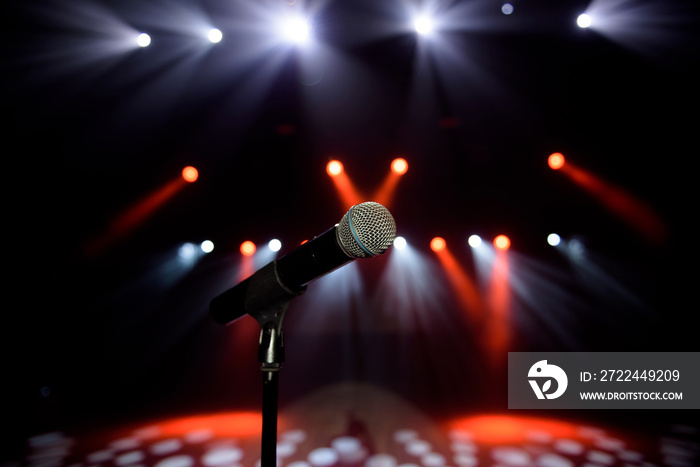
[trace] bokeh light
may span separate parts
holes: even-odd
[[[446,247],[446,241],[441,237],[436,237],[431,240],[430,247],[434,252],[438,252],[443,251]]]
[[[182,171],[182,178],[186,181],[191,183],[196,181],[198,178],[198,170],[194,167],[190,166],[186,166]]]
[[[240,252],[245,256],[251,256],[255,253],[256,249],[256,245],[251,241],[245,241],[241,244],[240,248]]]
[[[560,169],[564,164],[565,163],[565,159],[563,155],[563,154],[557,152],[550,155],[548,159],[548,164],[551,169],[556,170]]]
[[[334,177],[342,173],[343,171],[343,164],[339,161],[335,160],[331,160],[327,165],[326,170],[329,175]]]
[[[509,238],[505,235],[498,235],[494,240],[494,245],[496,249],[501,250],[507,250],[510,246],[511,242]]]
[[[406,160],[402,158],[397,158],[392,161],[391,168],[392,172],[398,175],[402,175],[406,173],[408,169],[408,164]]]

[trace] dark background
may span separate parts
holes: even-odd
[[[4,233],[7,263],[3,334],[3,408],[10,446],[31,434],[74,424],[106,423],[150,414],[258,406],[259,377],[255,360],[256,330],[247,323],[223,328],[207,319],[208,300],[235,283],[239,243],[250,238],[260,245],[277,236],[287,248],[334,225],[346,210],[324,168],[330,158],[339,158],[356,187],[369,194],[382,183],[393,157],[404,156],[410,163],[391,208],[400,232],[424,257],[433,258],[427,244],[434,235],[444,236],[450,245],[462,245],[472,232],[489,239],[502,232],[511,236],[514,263],[535,265],[550,282],[523,281],[535,299],[514,299],[511,351],[697,350],[695,241],[698,78],[694,2],[639,2],[642,18],[626,44],[574,24],[586,1],[516,1],[513,15],[502,15],[498,1],[452,2],[460,28],[440,37],[456,53],[448,57],[436,42],[423,62],[415,58],[422,48],[413,33],[395,30],[404,20],[399,2],[329,1],[318,11],[315,34],[331,64],[318,84],[304,84],[304,52],[278,47],[279,66],[268,73],[268,56],[256,52],[268,33],[254,25],[250,4],[239,2],[41,2],[6,2],[3,48]],[[441,313],[404,330],[391,315],[399,308],[380,304],[378,282],[390,254],[358,265],[366,291],[342,311],[340,321],[310,325],[307,319],[337,304],[306,293],[287,318],[288,352],[280,396],[283,404],[327,383],[358,380],[393,389],[436,417],[479,407],[505,410],[503,375],[489,368],[445,283],[432,294]],[[665,222],[668,234],[662,242],[651,242],[545,163],[554,151],[648,204]],[[103,232],[116,215],[176,177],[186,164],[199,168],[200,177],[129,234],[98,255],[86,255],[85,245]],[[592,262],[603,269],[594,282],[581,282],[566,259],[543,241],[551,231],[583,240]],[[184,241],[214,240],[216,249],[174,284],[160,268]],[[152,46],[110,58],[101,53],[112,22],[112,17],[152,35]],[[200,46],[183,31],[198,17],[206,17],[225,33],[222,44]],[[467,270],[474,271],[467,247],[454,247],[454,254]],[[638,419],[695,417],[691,414],[643,414]]]

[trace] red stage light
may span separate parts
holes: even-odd
[[[240,249],[241,254],[245,256],[251,256],[255,253],[256,249],[256,245],[251,241],[246,241],[241,244]]]
[[[198,178],[198,170],[194,167],[190,166],[186,166],[182,171],[182,178],[186,181],[191,183],[197,180]]]
[[[391,168],[392,172],[398,175],[402,175],[406,173],[408,169],[408,164],[406,160],[402,158],[397,158],[392,161]]]
[[[339,161],[335,160],[331,160],[327,165],[326,169],[328,174],[333,177],[340,175],[343,171],[343,164]]]
[[[551,169],[556,170],[560,169],[564,164],[565,163],[565,159],[562,153],[554,153],[549,156],[548,160],[548,164]]]
[[[509,238],[505,235],[498,235],[494,240],[494,245],[497,249],[502,250],[507,250],[510,246],[511,243]]]
[[[445,250],[446,246],[446,243],[444,239],[440,237],[436,237],[431,240],[430,247],[434,252],[439,252]]]

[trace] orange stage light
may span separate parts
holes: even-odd
[[[408,169],[408,164],[406,160],[402,158],[397,158],[392,161],[391,168],[392,172],[398,175],[402,175],[406,173]]]
[[[510,246],[511,242],[509,238],[505,235],[498,235],[494,240],[493,245],[499,250],[507,250]]]
[[[331,177],[337,189],[346,208],[348,208],[363,201],[363,199],[356,190],[344,170],[342,163],[336,160],[331,160],[326,167],[326,171]]]
[[[430,247],[432,251],[437,252],[443,251],[446,247],[446,243],[444,239],[440,237],[436,237],[432,239],[430,243]]]
[[[240,252],[245,256],[251,256],[255,253],[256,249],[256,245],[251,241],[245,241],[241,244],[240,248]]]
[[[182,178],[186,181],[191,183],[196,181],[198,178],[198,170],[194,167],[190,166],[186,166],[182,171]]]
[[[333,177],[340,175],[343,171],[343,164],[339,161],[335,160],[331,160],[327,165],[326,170],[328,174],[329,175]]]
[[[564,164],[565,163],[565,159],[562,153],[554,153],[549,156],[548,160],[548,164],[551,169],[556,170],[560,169]]]

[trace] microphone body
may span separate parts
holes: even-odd
[[[262,325],[273,317],[278,310],[287,304],[295,297],[304,293],[307,284],[357,258],[375,256],[383,253],[394,240],[396,228],[393,218],[387,209],[378,203],[366,202],[352,207],[334,227],[308,241],[279,259],[268,264],[240,283],[213,299],[210,304],[210,315],[218,324],[228,324],[248,313]]]

